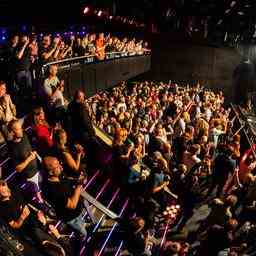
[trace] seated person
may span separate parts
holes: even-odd
[[[6,89],[6,85],[4,81],[0,81],[0,123],[1,131],[5,137],[6,138],[8,138],[7,126],[10,121],[16,119],[16,108],[12,101],[12,100],[9,94],[7,94]]]
[[[39,211],[37,214],[33,211],[30,210],[29,206],[26,202],[22,196],[17,190],[10,189],[5,181],[0,180],[0,217],[9,224],[10,227],[17,232],[22,236],[26,236],[31,238],[39,247],[44,253],[44,255],[49,255],[53,256],[60,255],[66,255],[63,249],[55,240],[60,238],[60,235],[53,225],[48,225],[45,217],[43,213]],[[52,233],[57,236],[52,238],[48,233]]]
[[[87,201],[83,200],[81,196],[82,187],[84,183],[84,177],[80,179],[75,184],[73,181],[62,178],[63,169],[59,162],[57,158],[48,156],[49,157],[45,157],[43,162],[45,171],[47,172],[48,178],[44,183],[42,187],[42,191],[44,196],[47,200],[54,208],[58,217],[60,218],[82,235],[85,236],[87,235],[86,224],[83,219],[84,213],[84,207],[85,207],[92,221],[95,222],[95,219],[88,205]]]
[[[13,138],[9,141],[8,146],[11,158],[15,167],[16,172],[21,174],[23,178],[24,178],[29,182],[31,182],[36,185],[37,191],[39,191],[39,182],[40,174],[38,170],[37,159],[38,155],[36,151],[33,151],[30,142],[19,121],[17,120],[12,120],[8,125],[8,130]],[[37,193],[39,201],[42,201],[41,197],[39,192]]]
[[[46,152],[53,146],[53,142],[52,137],[53,130],[48,123],[46,119],[44,111],[42,107],[36,107],[33,111],[33,124],[32,128],[34,133],[37,140],[37,144],[39,149],[40,149],[40,152]]]
[[[67,134],[64,129],[59,129],[57,130],[56,130],[53,137],[54,143],[51,153],[54,156],[58,158],[61,162],[63,166],[65,173],[68,177],[78,178],[80,176],[81,170],[81,160],[84,156],[84,150],[82,146],[78,144],[75,145],[76,150],[77,151],[73,154],[68,146],[68,141]]]

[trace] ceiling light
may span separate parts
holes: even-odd
[[[239,13],[238,11],[238,15],[244,15],[244,12],[240,11]]]
[[[219,25],[224,21],[221,19],[222,20],[218,20],[220,21],[216,24]]]
[[[230,5],[232,8],[236,3],[236,1],[232,1]]]
[[[89,12],[89,7],[85,7],[83,13],[86,14]]]
[[[228,9],[224,12],[227,14],[232,10],[230,9]]]

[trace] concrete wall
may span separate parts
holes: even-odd
[[[153,51],[152,54],[152,60],[151,71],[144,75],[143,78],[157,80],[166,80],[164,81],[172,80],[186,84],[187,83],[196,83],[197,81],[206,86],[215,90],[223,90],[228,101],[233,100],[233,93],[234,95],[232,76],[236,66],[241,62],[241,57],[235,49],[227,48],[214,47],[188,43],[173,42],[169,39],[159,37],[153,39],[152,44]]]

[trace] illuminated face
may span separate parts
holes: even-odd
[[[44,36],[43,39],[42,43],[44,47],[49,47],[51,43],[51,41],[50,36]]]
[[[23,129],[21,123],[20,125],[20,121],[19,123],[18,121],[14,123],[12,127],[12,131],[13,135],[14,138],[19,139],[23,137]]]
[[[61,174],[63,170],[63,168],[57,158],[53,158],[47,165],[49,166],[47,166],[48,168],[50,174],[51,172],[51,175],[55,177],[59,177]]]
[[[55,76],[57,75],[57,71],[58,71],[57,65],[52,65],[51,64],[50,69],[49,71],[50,75]]]
[[[5,84],[1,84],[0,87],[0,98],[3,97],[6,93],[6,85]]]
[[[11,192],[6,182],[5,183],[4,181],[0,183],[0,195],[1,199],[3,199],[7,198],[11,196]]]

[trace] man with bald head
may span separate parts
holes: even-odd
[[[83,177],[76,181],[65,179],[62,174],[63,169],[57,158],[48,156],[43,159],[44,168],[48,175],[47,181],[43,183],[42,190],[43,194],[45,198],[54,208],[58,217],[60,218],[77,231],[85,237],[87,233],[85,228],[86,224],[83,219],[84,211],[84,207],[93,221],[94,221],[93,213],[91,213],[87,202],[84,201],[81,196],[82,187],[85,178]]]

